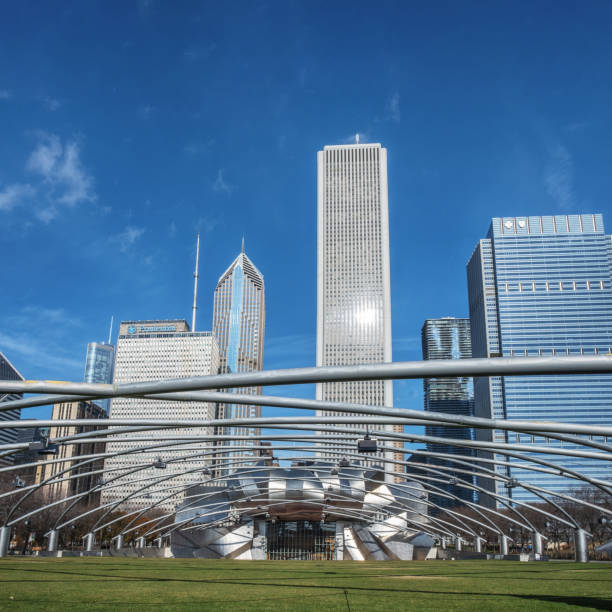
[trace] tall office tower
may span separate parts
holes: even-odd
[[[318,154],[318,241],[317,366],[352,365],[392,361],[387,175],[387,151],[378,144],[326,146]],[[317,384],[316,399],[382,406],[393,406],[392,381],[361,381]],[[394,443],[398,452],[388,454],[388,458],[403,461],[403,443]],[[402,471],[402,465],[385,464],[388,470]],[[340,414],[319,409],[316,415],[327,416]],[[389,431],[403,431],[399,426],[384,426]],[[327,456],[322,450],[319,456]]]
[[[89,383],[111,383],[113,379],[113,372],[115,348],[110,343],[110,336],[109,343],[99,343],[93,342],[88,344],[87,349],[84,378],[84,382]],[[103,400],[94,400],[98,405],[105,410],[108,416],[110,405],[110,400],[105,399]]]
[[[23,377],[2,352],[0,352],[0,380],[7,380],[24,381]],[[18,433],[18,429],[0,429],[0,444],[11,444],[15,443]],[[0,421],[11,421],[20,419],[21,409],[15,409],[0,412]],[[10,393],[8,394],[0,394],[0,403],[19,399],[23,397],[23,394]],[[10,455],[6,457],[0,457],[0,466],[12,464],[15,459]]]
[[[111,401],[110,420],[118,418],[142,418],[191,420],[205,424],[194,428],[170,429],[122,434],[107,443],[107,453],[126,451],[141,447],[156,447],[134,453],[116,456],[105,461],[105,470],[121,469],[129,471],[140,465],[148,466],[143,470],[127,475],[102,492],[102,503],[129,497],[120,507],[127,511],[149,507],[153,503],[158,503],[157,508],[170,511],[183,500],[185,488],[204,479],[202,474],[211,464],[211,443],[207,441],[173,446],[171,444],[187,437],[206,436],[212,433],[205,423],[214,418],[215,408],[213,403],[151,400],[143,398],[116,398]],[[139,382],[218,374],[219,358],[217,341],[211,332],[190,332],[187,321],[180,320],[126,321],[121,323],[117,344],[114,383]],[[138,491],[159,476],[168,477],[163,483]],[[124,437],[142,437],[142,444],[120,440]]]
[[[52,481],[44,487],[43,492],[46,498],[50,502],[76,495],[83,494],[81,502],[85,504],[99,504],[100,493],[95,491],[89,492],[102,477],[102,473],[94,474],[104,468],[104,457],[81,466],[75,467],[84,460],[79,457],[105,453],[105,443],[102,441],[73,444],[60,445],[56,455],[42,457],[65,460],[60,463],[39,464],[36,474],[36,484],[57,476],[57,482]],[[106,428],[107,412],[95,403],[90,401],[75,401],[55,404],[52,410],[52,420],[85,419],[101,419],[100,426],[68,426],[50,427],[49,437],[53,439],[59,437],[72,436]],[[67,469],[72,470],[60,475]]]
[[[14,464],[19,465],[28,464],[28,466],[16,472],[20,479],[24,481],[26,485],[33,485],[37,480],[37,474],[40,467],[37,463],[41,458],[39,445],[34,445],[35,442],[44,443],[44,440],[49,438],[50,427],[36,427],[32,428],[23,428],[19,429],[15,440],[15,444],[23,444],[28,446],[13,454]]]
[[[605,233],[601,214],[567,215],[494,218],[486,238],[479,241],[467,267],[473,357],[573,355],[605,353],[612,351],[612,238]],[[612,377],[601,375],[475,377],[475,416],[494,418],[551,420],[592,425],[609,425],[612,418]],[[525,470],[518,459],[510,459],[499,471],[522,482],[561,491],[571,489],[571,480],[550,474]],[[609,462],[554,455],[537,455],[542,458],[583,473],[590,477],[609,480],[611,475]],[[499,442],[522,443],[527,453],[530,444],[571,447],[568,443],[524,434],[476,429],[475,438]],[[518,501],[537,501],[537,497],[521,487],[507,489],[491,479],[484,479],[480,483],[491,491],[507,495]],[[486,494],[483,501],[490,504],[496,503]]]
[[[264,277],[245,253],[243,240],[241,252],[219,279],[214,293],[213,316],[213,332],[219,344],[220,367],[222,372],[249,372],[261,370],[263,366],[263,359],[265,324],[265,292]],[[218,416],[225,418],[256,418],[261,416],[261,406],[224,404],[219,408]],[[238,436],[258,435],[260,429],[251,427],[238,427],[222,433]],[[238,393],[261,394],[261,387],[236,389]],[[236,444],[249,444],[248,440],[237,439]]]
[[[472,357],[469,319],[445,317],[437,319],[427,319],[421,329],[423,360],[440,359],[463,359]],[[428,412],[437,412],[465,416],[473,416],[474,402],[472,379],[467,377],[442,377],[436,378],[424,379],[424,409]],[[459,505],[466,501],[474,502],[474,489],[446,484],[435,484],[441,488],[460,499],[454,499],[440,495],[430,495],[430,500],[439,506],[452,507]],[[425,426],[426,435],[442,438],[452,438],[462,440],[472,440],[472,429],[435,425]],[[427,442],[428,452],[456,455],[458,460],[473,457],[472,449],[448,444]],[[430,457],[427,462],[451,468],[464,469],[467,467],[442,458]],[[450,478],[466,480],[473,485],[473,480],[463,473],[443,470]]]

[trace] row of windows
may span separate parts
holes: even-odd
[[[586,280],[586,282],[574,281],[565,281],[553,282],[545,281],[544,283],[528,282],[519,282],[516,286],[507,282],[504,285],[505,294],[515,290],[522,292],[529,291],[534,292],[540,290],[547,291],[552,291],[556,290],[563,291],[592,290],[600,289],[602,290],[606,288],[606,284],[603,280],[595,281]]]

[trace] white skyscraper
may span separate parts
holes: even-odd
[[[114,383],[140,382],[216,374],[219,369],[219,353],[217,341],[211,332],[190,332],[186,320],[157,320],[153,321],[122,321],[117,342]],[[120,472],[108,472],[119,468],[129,470],[143,464],[152,464],[149,468],[127,475],[102,491],[102,504],[119,499],[136,491],[145,484],[147,479],[184,473],[133,497],[121,505],[121,509],[128,511],[147,507],[154,502],[161,502],[157,507],[163,510],[171,510],[182,501],[184,488],[203,479],[202,471],[213,463],[213,455],[195,456],[206,451],[203,446],[212,446],[211,442],[198,442],[166,448],[162,447],[140,453],[120,455],[106,460],[107,480]],[[215,405],[211,403],[150,400],[141,398],[116,398],[111,401],[110,424],[114,418],[144,418],[207,421],[215,418]],[[165,442],[169,439],[184,436],[211,435],[210,427],[183,428],[131,433],[116,437],[107,444],[106,453],[128,450],[137,447],[139,443],[121,442],[121,437],[143,437],[142,446]],[[163,470],[152,466],[159,457],[165,465]],[[177,462],[172,461],[182,455],[192,456]],[[161,501],[174,492],[179,494]]]
[[[387,151],[378,144],[353,144],[327,147],[318,152],[318,293],[317,316],[317,366],[392,362],[387,173]],[[384,406],[393,406],[392,381],[360,381],[317,384],[316,399]],[[326,411],[317,411],[318,415],[325,416],[334,414]],[[403,471],[400,465],[388,469]],[[397,460],[403,460],[403,455],[395,453]],[[392,425],[385,427],[393,432]]]

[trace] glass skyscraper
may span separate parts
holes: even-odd
[[[326,147],[318,153],[318,249],[317,366],[352,365],[392,361],[391,346],[391,313],[387,173],[387,151],[378,144],[352,144]],[[316,399],[384,406],[393,406],[392,381],[358,381],[317,384]],[[334,412],[319,410],[317,414],[323,416],[336,416]],[[403,453],[397,452],[394,458],[403,462]],[[385,426],[389,430],[403,430],[393,426]],[[395,471],[401,471],[402,466],[396,464]],[[404,445],[397,443],[398,449]]]
[[[479,241],[467,267],[473,357],[605,354],[612,352],[612,238],[604,232],[602,216],[597,214],[494,218],[486,238]],[[558,376],[526,376],[479,378],[474,379],[476,416],[492,418],[548,420],[593,425],[609,425],[612,420],[612,377],[601,375],[562,375]],[[573,482],[560,476],[521,469],[521,462],[510,458],[506,465],[497,469],[521,482],[566,492]],[[527,452],[530,444],[572,448],[571,444],[528,434],[475,429],[476,439],[523,444]],[[539,456],[595,478],[611,479],[612,469],[608,462],[544,454]],[[522,501],[539,501],[535,494],[519,487],[508,490],[490,478],[479,481],[486,488]],[[486,494],[483,501],[494,504]]]
[[[115,350],[114,346],[110,344],[93,342],[88,344],[87,349],[84,378],[84,382],[89,383],[112,383],[113,379],[113,374]],[[109,398],[101,400],[95,400],[95,403],[106,411],[107,415],[109,414],[110,402]]]
[[[263,359],[265,324],[265,292],[264,277],[245,253],[243,243],[241,252],[219,279],[214,294],[213,317],[213,332],[219,344],[220,371],[233,373],[257,371],[263,369]],[[253,405],[238,405],[226,404],[219,411],[218,417],[229,418],[257,418],[261,416],[261,407]],[[231,430],[237,435],[257,435],[259,428],[241,427]],[[238,393],[261,394],[261,387],[236,389]],[[238,440],[238,444],[245,444],[246,440]]]
[[[463,359],[472,357],[469,319],[446,317],[435,319],[427,319],[421,329],[423,360],[440,359]],[[473,383],[470,377],[440,377],[424,379],[424,408],[426,412],[439,412],[472,417],[474,406]],[[448,507],[459,505],[464,501],[474,501],[474,491],[467,488],[444,484],[434,483],[439,487],[461,499],[455,500],[439,495],[431,494],[430,499],[439,506]],[[429,425],[424,428],[428,436],[472,440],[472,429],[458,427],[435,425]],[[472,449],[446,444],[427,442],[427,449],[432,452],[459,455],[468,459],[473,455]],[[466,467],[436,457],[428,458],[428,463],[434,463],[439,465],[464,469]],[[445,471],[449,476],[472,482],[470,477],[459,472]]]

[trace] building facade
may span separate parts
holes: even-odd
[[[317,366],[351,365],[392,361],[391,344],[391,315],[387,172],[387,151],[378,144],[355,144],[326,147],[318,153],[318,232]],[[361,381],[317,384],[316,399],[383,406],[393,406],[392,381]],[[388,457],[403,461],[402,443],[395,443],[398,450]],[[319,410],[317,414],[323,416],[336,416],[334,412]],[[401,465],[395,465],[395,471],[401,471]],[[392,432],[394,426],[386,426]]]
[[[479,241],[467,267],[473,357],[554,356],[607,353],[612,352],[612,238],[605,234],[602,216],[598,214],[493,218],[486,238]],[[594,425],[612,422],[612,379],[602,375],[544,376],[475,378],[475,415],[490,418],[548,420]],[[569,480],[559,476],[523,470],[518,460],[510,459],[499,471],[521,482],[567,492]],[[609,462],[544,454],[539,457],[578,471],[590,477],[609,480],[612,476]],[[532,435],[476,429],[476,439],[524,444],[527,452],[529,444],[572,447],[567,443]],[[488,478],[480,481],[485,488],[519,501],[538,501],[538,496],[522,487],[507,489]],[[485,503],[496,503],[488,496],[484,496]]]
[[[440,359],[463,359],[472,357],[469,319],[446,317],[435,319],[427,319],[421,329],[423,360]],[[426,412],[436,412],[464,416],[473,416],[474,404],[473,383],[470,377],[441,377],[437,378],[424,379],[424,408]],[[435,495],[431,495],[431,499],[437,506],[450,507],[460,505],[465,501],[474,501],[474,491],[468,488],[447,484],[439,485],[435,484],[456,498]],[[438,425],[426,425],[425,430],[427,435],[440,438],[450,438],[470,441],[473,437],[472,429]],[[473,454],[471,449],[448,444],[428,442],[427,447],[429,452],[456,455],[459,460],[463,457],[468,460]],[[431,463],[449,467],[465,467],[441,458],[431,457]],[[458,472],[444,471],[452,478],[466,480],[473,484],[472,478]]]
[[[106,343],[99,343],[93,342],[88,344],[87,349],[84,377],[84,382],[89,383],[111,383],[113,379],[113,375],[115,348],[113,345]],[[110,405],[110,399],[95,400],[95,402],[105,410],[108,416]]]
[[[3,353],[0,352],[0,380],[8,380],[23,381],[24,378]],[[0,444],[15,444],[18,433],[18,429],[0,429]],[[0,412],[0,421],[10,421],[19,420],[21,413],[20,409],[14,409]],[[14,393],[0,394],[0,403],[21,399],[23,394]],[[0,457],[0,465],[7,465],[13,463],[13,456],[10,455],[6,457]]]
[[[56,455],[39,457],[39,459],[62,459],[62,462],[45,464],[40,462],[36,472],[36,483],[41,483],[57,476],[57,482],[52,481],[44,487],[43,492],[49,502],[66,498],[83,493],[82,504],[99,504],[100,492],[90,491],[102,477],[101,473],[94,473],[103,469],[105,463],[103,456],[77,468],[77,464],[90,460],[84,456],[101,455],[105,452],[105,443],[101,441],[58,446]],[[96,403],[88,401],[77,401],[54,404],[52,411],[52,420],[85,419],[98,419],[106,421],[108,416],[105,410]],[[100,426],[70,426],[50,427],[49,438],[54,439],[72,436],[106,428],[107,422],[101,422]]]
[[[219,279],[214,293],[213,316],[213,331],[219,346],[220,371],[233,373],[257,371],[263,369],[265,322],[265,290],[264,277],[245,253],[243,244],[241,252]],[[261,407],[253,405],[223,404],[218,407],[218,416],[224,418],[257,418],[261,416]],[[259,434],[259,429],[251,427],[237,427],[222,433],[243,437],[253,436]],[[235,389],[238,393],[253,394],[261,394],[261,387]],[[243,444],[249,440],[237,440],[238,444]]]
[[[102,503],[129,497],[120,506],[125,511],[146,508],[156,502],[158,509],[172,511],[177,504],[182,502],[185,488],[202,480],[202,471],[209,468],[212,461],[211,442],[204,441],[172,445],[195,436],[204,437],[212,433],[211,428],[204,425],[191,428],[157,430],[153,432],[136,432],[118,435],[107,443],[107,453],[115,453],[145,447],[155,447],[109,458],[105,462],[105,470],[124,470],[126,475],[105,488],[102,493]],[[218,374],[219,369],[219,353],[216,339],[211,332],[191,332],[186,320],[125,321],[121,323],[117,344],[114,378],[114,383],[139,382]],[[143,398],[116,398],[111,401],[110,420],[118,418],[142,418],[191,420],[203,423],[215,418],[215,405],[211,403],[151,400]],[[142,443],[122,441],[123,437],[142,438]],[[146,486],[162,476],[168,478],[158,485]],[[127,475],[140,466],[147,466],[140,470]]]

